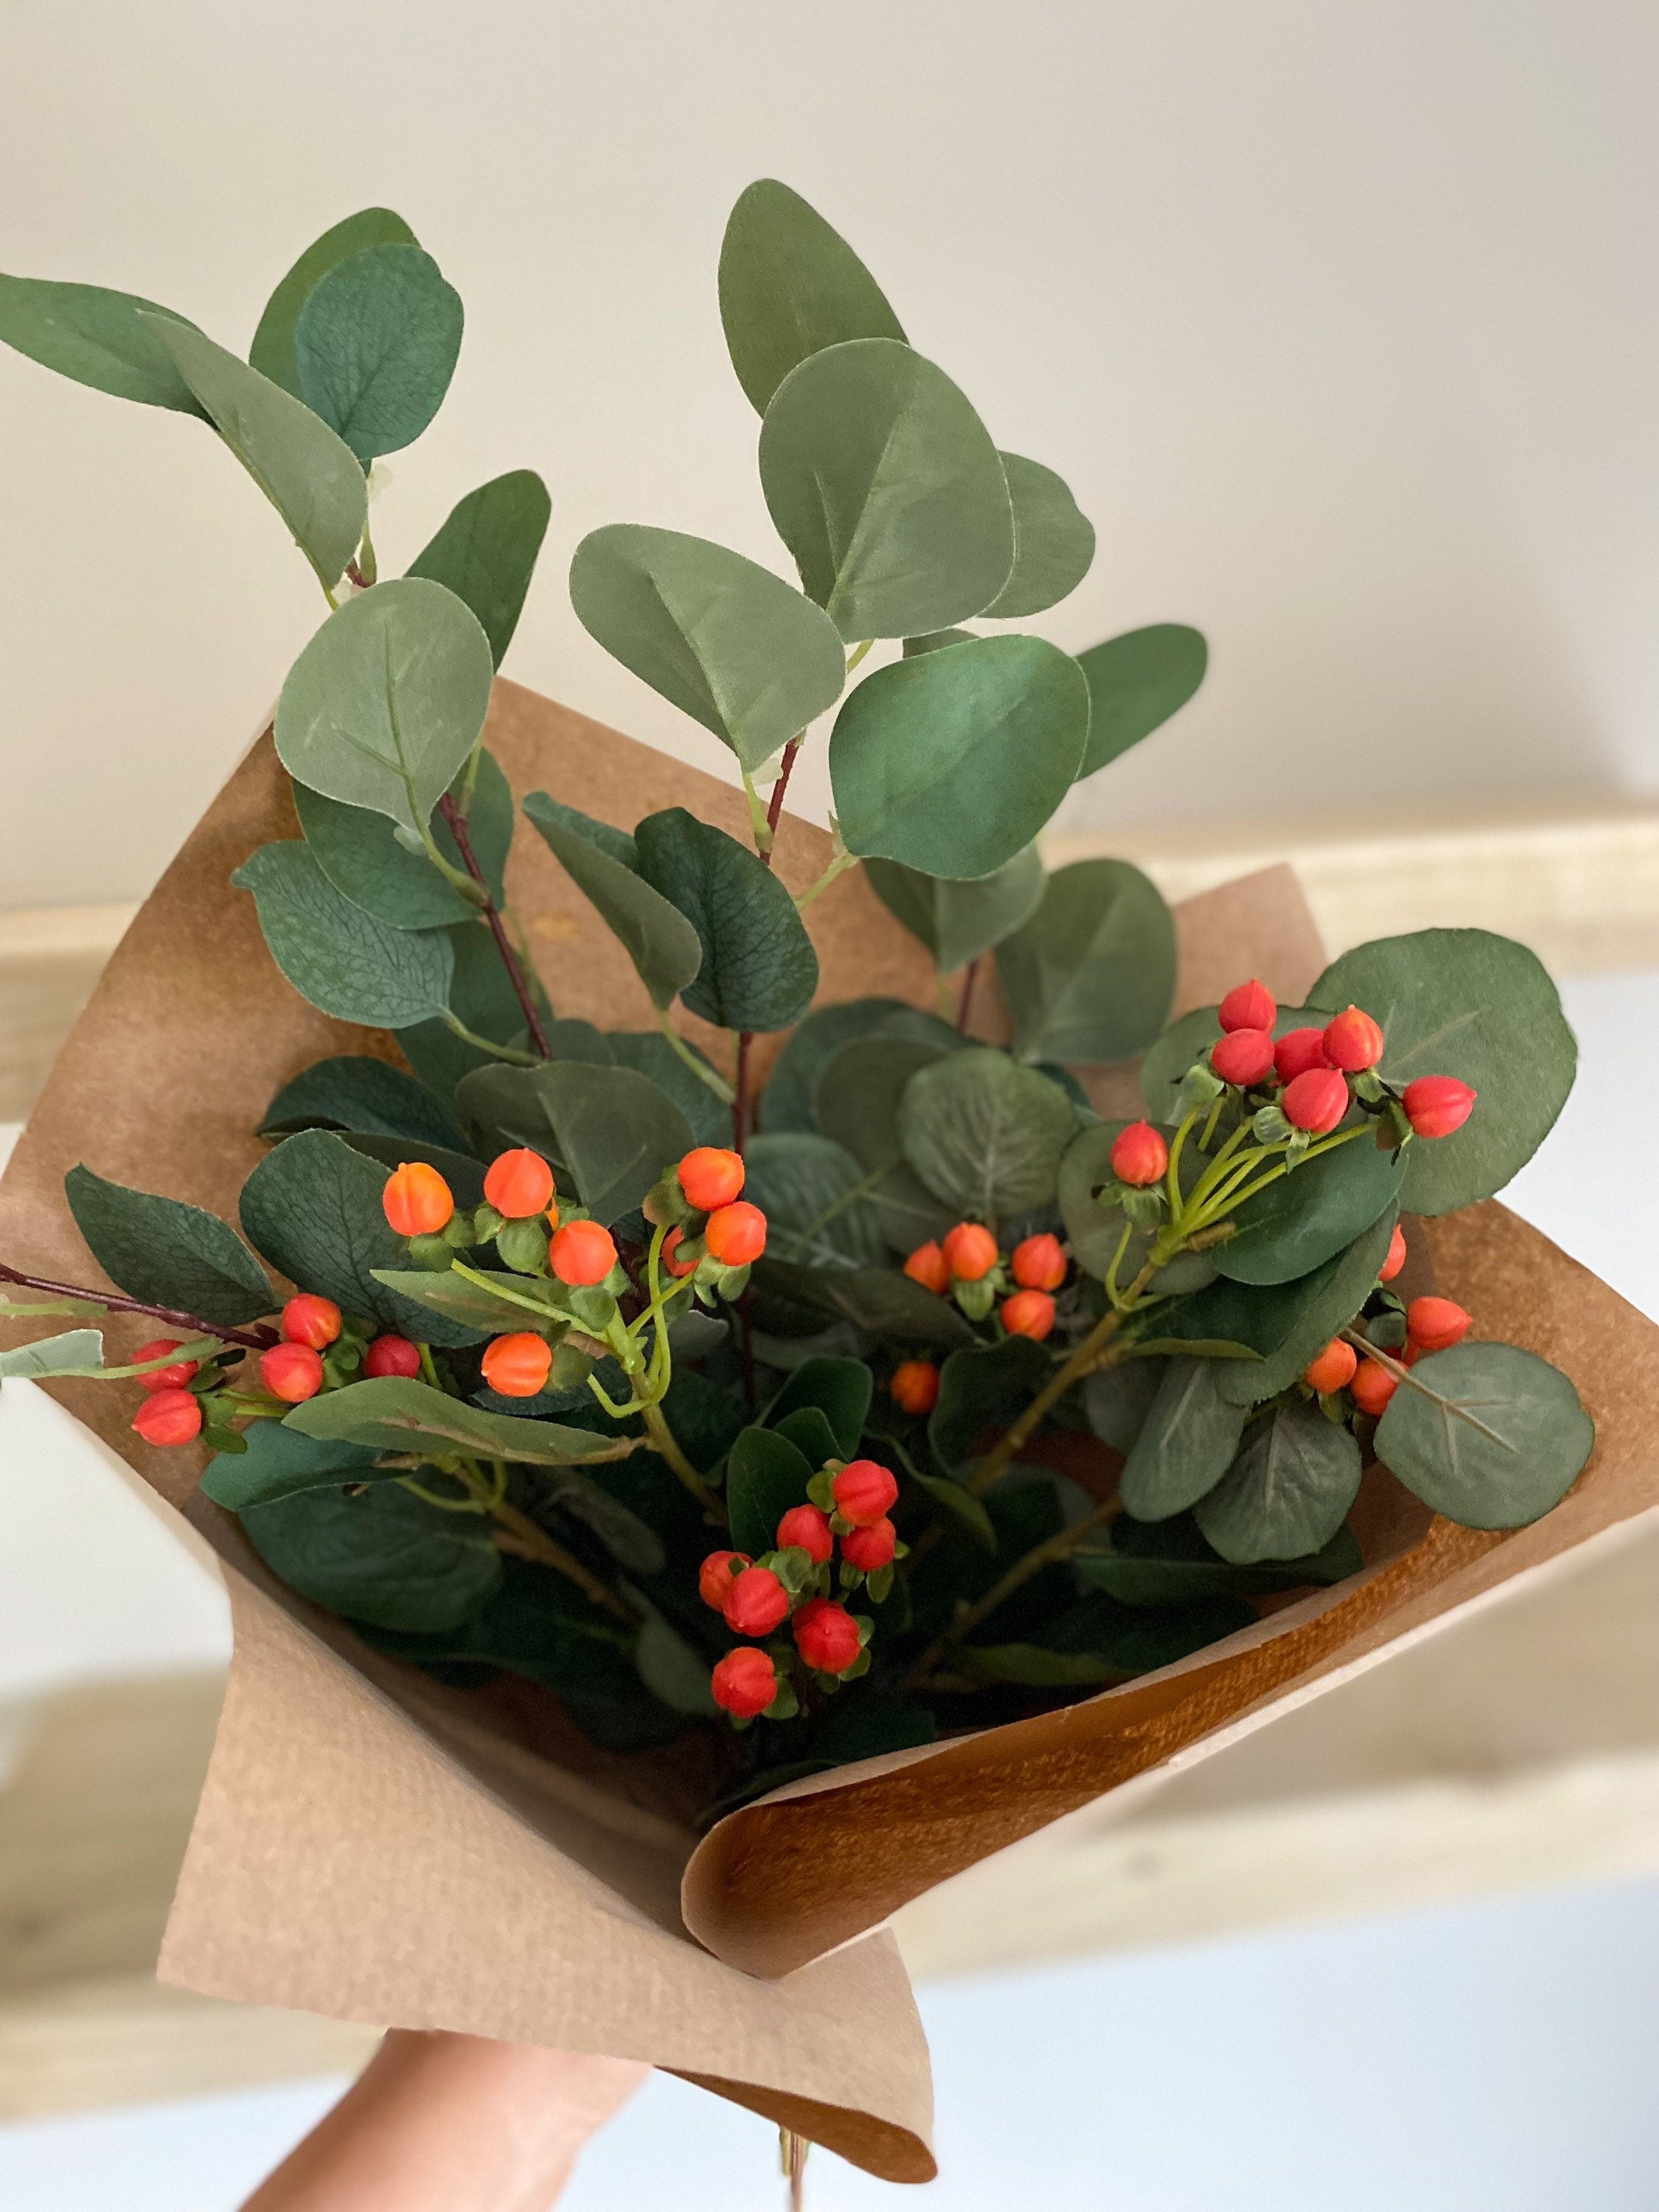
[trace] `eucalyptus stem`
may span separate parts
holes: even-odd
[[[842,849],[836,853],[823,872],[806,890],[796,896],[795,902],[798,911],[803,911],[842,872],[855,863],[858,856]]]
[[[534,995],[508,934],[489,883],[472,848],[466,817],[447,792],[438,801],[438,811],[453,837],[468,874],[481,895],[480,905],[541,1060],[550,1058],[550,1042]]]
[[[714,1525],[726,1526],[727,1516],[722,1504],[687,1457],[673,1435],[659,1404],[653,1403],[643,1407],[643,1419],[652,1448],[667,1463],[678,1480],[702,1506],[706,1516]]]
[[[138,1300],[117,1292],[87,1289],[29,1274],[0,1261],[0,1280],[52,1297],[94,1304],[107,1311],[130,1313],[158,1320],[222,1343],[234,1343],[255,1352],[267,1350],[279,1340],[277,1330],[260,1323],[246,1328],[232,1328],[210,1322],[188,1312]]]
[[[674,1030],[664,1010],[658,1007],[653,1009],[659,1029],[674,1052],[708,1089],[726,1104],[731,1105],[734,1095],[732,1087],[711,1066]]]
[[[441,1018],[452,1032],[475,1048],[510,1065],[529,1067],[543,1065],[544,1058],[486,1038],[469,1028],[449,1009],[444,1009]]]

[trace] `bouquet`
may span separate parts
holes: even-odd
[[[653,2057],[899,2179],[927,2177],[926,2060],[883,1918],[907,1896],[1646,1503],[1609,1358],[1645,1325],[1490,1200],[1548,1133],[1572,1083],[1575,1047],[1548,976],[1525,948],[1480,930],[1430,931],[1365,945],[1323,967],[1282,871],[1170,912],[1143,873],[1103,859],[1045,873],[1035,842],[1064,796],[1179,711],[1206,672],[1199,633],[1159,623],[1073,654],[1018,628],[1082,580],[1095,537],[1058,475],[996,445],[961,389],[915,346],[853,249],[793,191],[763,181],[737,202],[720,257],[720,308],[735,373],[760,417],[760,485],[799,584],[720,545],[653,524],[603,527],[575,548],[569,591],[588,632],[734,757],[741,790],[648,753],[498,678],[550,514],[540,477],[517,471],[471,492],[400,575],[384,577],[368,522],[377,464],[431,421],[457,364],[461,301],[398,217],[372,209],[325,234],[277,286],[245,362],[167,308],[94,287],[0,278],[0,337],[83,384],[201,419],[240,460],[289,526],[328,603],[260,739],[136,924],[67,1049],[7,1179],[0,1271],[15,1339],[0,1373],[47,1381],[192,1518],[230,1566],[239,1660],[163,1969],[226,1994]],[[793,764],[830,716],[830,837],[783,812]],[[367,1903],[345,1861],[383,1841],[398,1852],[398,1893]]]

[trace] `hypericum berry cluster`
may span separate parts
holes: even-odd
[[[992,1230],[979,1223],[963,1221],[953,1227],[941,1241],[930,1241],[914,1250],[904,1262],[903,1273],[940,1297],[951,1297],[969,1320],[984,1321],[996,1308],[1002,1331],[1042,1341],[1052,1332],[1057,1315],[1054,1294],[1065,1283],[1069,1266],[1060,1240],[1048,1232],[1027,1237],[1005,1258]],[[927,1388],[926,1377],[915,1376],[908,1386],[919,1397]],[[928,1362],[906,1363],[911,1370],[928,1367]],[[906,1402],[896,1386],[892,1393],[902,1407]],[[933,1370],[933,1395],[937,1396],[937,1371]],[[929,1409],[918,1404],[904,1409],[919,1412]]]
[[[853,1613],[831,1594],[837,1585],[843,1598],[864,1585],[872,1603],[879,1604],[890,1590],[894,1560],[905,1553],[889,1516],[899,1488],[890,1471],[874,1460],[860,1459],[842,1464],[832,1462],[812,1478],[805,1501],[787,1510],[777,1524],[775,1549],[757,1559],[740,1551],[720,1550],[705,1558],[699,1574],[699,1594],[739,1638],[774,1638],[771,1643],[742,1642],[715,1665],[710,1680],[714,1700],[741,1728],[758,1716],[786,1720],[799,1710],[796,1671],[802,1668],[821,1691],[830,1692],[869,1670],[868,1643],[875,1625],[869,1616]]]
[[[729,1299],[739,1296],[748,1267],[764,1252],[767,1238],[766,1216],[758,1206],[740,1198],[746,1179],[745,1162],[736,1151],[701,1146],[686,1153],[672,1176],[657,1186],[644,1203],[647,1218],[658,1225],[669,1224],[662,1248],[662,1262],[675,1278],[694,1277],[697,1292],[719,1292]]]
[[[1371,1319],[1357,1318],[1351,1331],[1329,1341],[1304,1370],[1303,1384],[1341,1413],[1340,1395],[1346,1392],[1360,1413],[1380,1417],[1400,1385],[1399,1368],[1409,1369],[1424,1355],[1452,1348],[1462,1342],[1472,1327],[1472,1316],[1455,1302],[1432,1294],[1416,1297],[1402,1306],[1392,1295],[1377,1301],[1383,1310]],[[1379,1290],[1392,1283],[1404,1267],[1407,1251],[1403,1231],[1396,1224],[1378,1277]],[[1349,1338],[1364,1334],[1389,1361],[1366,1355]]]

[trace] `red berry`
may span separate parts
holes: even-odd
[[[552,1350],[545,1338],[528,1331],[511,1333],[494,1338],[483,1351],[481,1364],[484,1381],[497,1395],[517,1398],[537,1396],[546,1382],[552,1363]]]
[[[1352,1396],[1361,1411],[1374,1416],[1381,1415],[1399,1386],[1399,1378],[1374,1359],[1367,1358],[1359,1363],[1350,1385]]]
[[[1111,1146],[1109,1158],[1113,1172],[1121,1182],[1139,1188],[1156,1183],[1166,1172],[1168,1163],[1168,1145],[1159,1131],[1144,1121],[1130,1124],[1120,1133]]]
[[[420,1374],[420,1350],[413,1341],[396,1334],[384,1334],[374,1339],[367,1347],[362,1369],[366,1377],[374,1378],[392,1376],[412,1378]]]
[[[767,1240],[767,1221],[763,1211],[750,1202],[739,1200],[722,1206],[708,1216],[704,1232],[706,1247],[710,1255],[723,1266],[736,1267],[748,1264],[763,1255]]]
[[[1274,1042],[1267,1029],[1241,1028],[1227,1033],[1210,1049],[1211,1066],[1223,1080],[1243,1088],[1260,1083],[1274,1069]]]
[[[1345,1388],[1354,1376],[1358,1364],[1358,1356],[1352,1346],[1340,1339],[1333,1339],[1304,1370],[1303,1380],[1311,1389],[1322,1395],[1333,1393]]]
[[[1434,1296],[1423,1296],[1411,1300],[1407,1308],[1407,1326],[1411,1344],[1424,1353],[1449,1349],[1462,1341],[1472,1326],[1472,1316],[1454,1301]]]
[[[425,1163],[402,1164],[392,1173],[383,1190],[383,1206],[388,1223],[398,1235],[407,1237],[441,1231],[454,1213],[454,1200],[447,1183],[438,1171]]]
[[[807,1552],[814,1565],[822,1565],[832,1558],[834,1540],[827,1515],[812,1504],[803,1504],[787,1511],[778,1523],[775,1538],[777,1549],[799,1548]]]
[[[823,1598],[813,1598],[801,1607],[792,1626],[798,1650],[805,1664],[815,1670],[839,1676],[856,1661],[862,1648],[858,1625],[842,1607]]]
[[[608,1230],[592,1219],[567,1222],[555,1231],[550,1248],[550,1260],[553,1272],[564,1285],[574,1287],[593,1286],[603,1282],[617,1263],[617,1248]]]
[[[697,1263],[695,1260],[676,1258],[683,1239],[683,1230],[678,1225],[670,1229],[665,1237],[660,1254],[662,1262],[672,1276],[681,1278],[695,1273]]]
[[[1048,1293],[1034,1290],[1020,1290],[1004,1301],[1000,1312],[1004,1328],[1012,1335],[1024,1336],[1040,1341],[1050,1334],[1055,1321],[1055,1300]]]
[[[1332,1066],[1351,1073],[1358,1073],[1375,1066],[1381,1060],[1384,1048],[1384,1035],[1379,1024],[1368,1013],[1352,1005],[1328,1023],[1323,1034],[1324,1049]]]
[[[732,1550],[720,1550],[708,1555],[702,1564],[699,1572],[699,1594],[703,1602],[715,1611],[724,1613],[726,1594],[736,1574],[753,1564],[750,1554]]]
[[[1425,1076],[1408,1083],[1402,1095],[1402,1103],[1414,1133],[1421,1139],[1434,1139],[1450,1135],[1465,1123],[1476,1103],[1477,1092],[1454,1077],[1445,1076]]]
[[[699,1146],[688,1152],[678,1164],[678,1173],[680,1187],[689,1204],[699,1212],[711,1213],[738,1199],[745,1182],[745,1164],[738,1152],[709,1146]]]
[[[526,1219],[546,1212],[554,1197],[555,1182],[552,1169],[539,1153],[528,1148],[517,1148],[498,1155],[484,1176],[483,1190],[486,1201],[507,1219]]]
[[[913,1251],[904,1263],[903,1273],[937,1295],[945,1295],[951,1288],[951,1267],[938,1241],[930,1241]]]
[[[1247,1030],[1271,1030],[1277,1018],[1277,1008],[1274,1000],[1258,979],[1253,979],[1235,988],[1224,997],[1218,1010],[1218,1023],[1224,1033]]]
[[[933,1363],[921,1359],[902,1362],[896,1369],[889,1386],[890,1395],[903,1412],[921,1417],[931,1413],[939,1396],[940,1371]]]
[[[832,1489],[836,1504],[842,1517],[857,1527],[870,1527],[887,1515],[898,1497],[898,1486],[892,1474],[879,1463],[866,1458],[848,1462],[833,1479]]]
[[[320,1352],[338,1338],[343,1327],[340,1307],[328,1298],[308,1293],[300,1293],[288,1300],[281,1314],[281,1332],[285,1340],[298,1343]]]
[[[1349,1106],[1349,1094],[1344,1076],[1334,1069],[1311,1068],[1288,1082],[1279,1103],[1291,1127],[1316,1134],[1328,1133],[1340,1122]]]
[[[264,1385],[270,1394],[289,1403],[301,1403],[315,1395],[322,1388],[324,1378],[323,1363],[318,1352],[307,1346],[283,1342],[261,1353],[258,1364]]]
[[[1009,1267],[1015,1282],[1024,1288],[1045,1291],[1056,1291],[1064,1282],[1068,1267],[1064,1250],[1057,1237],[1044,1233],[1025,1238],[1013,1249]]]
[[[1274,1047],[1274,1067],[1281,1080],[1287,1083],[1310,1069],[1328,1067],[1331,1064],[1326,1052],[1323,1030],[1308,1027],[1293,1030],[1278,1040]]]
[[[1378,1280],[1382,1283],[1391,1282],[1397,1277],[1405,1265],[1407,1254],[1406,1238],[1402,1229],[1397,1223],[1393,1231],[1388,1252],[1379,1270]]]
[[[999,1253],[996,1239],[991,1231],[980,1224],[963,1222],[952,1228],[943,1239],[942,1252],[951,1274],[957,1280],[973,1282],[981,1279],[997,1263]]]
[[[169,1387],[145,1396],[130,1425],[154,1446],[174,1446],[190,1442],[199,1433],[204,1420],[199,1399],[185,1388]]]
[[[777,1576],[770,1569],[752,1565],[742,1569],[732,1580],[726,1595],[722,1610],[728,1626],[738,1636],[761,1637],[769,1634],[785,1619],[789,1610],[789,1594]]]
[[[765,1711],[777,1696],[777,1683],[773,1661],[765,1652],[748,1645],[731,1650],[712,1670],[711,1691],[717,1705],[738,1718],[752,1718]]]
[[[896,1538],[892,1521],[884,1517],[866,1527],[853,1528],[841,1541],[843,1560],[863,1573],[872,1573],[890,1564],[896,1555]]]
[[[167,1390],[185,1389],[198,1372],[198,1362],[188,1360],[158,1368],[137,1378],[146,1392],[154,1394]],[[131,1364],[141,1364],[176,1349],[181,1340],[174,1338],[162,1338],[149,1342],[133,1352]]]

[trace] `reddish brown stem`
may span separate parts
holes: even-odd
[[[439,813],[450,830],[467,872],[483,893],[481,911],[490,929],[503,964],[524,1014],[529,1034],[538,1051],[544,1060],[550,1057],[550,1042],[532,994],[483,870],[473,852],[465,817],[449,793],[445,793],[439,801]]]
[[[965,1034],[968,1030],[972,1002],[980,963],[980,957],[976,957],[966,965],[961,988],[957,1013],[956,1026],[959,1031]]]
[[[142,1315],[186,1330],[189,1334],[234,1343],[256,1352],[265,1350],[280,1341],[276,1330],[263,1324],[242,1329],[210,1322],[190,1313],[133,1299],[118,1292],[88,1289],[31,1275],[0,1261],[0,1280],[54,1297],[71,1298],[94,1302],[109,1310]]]
[[[779,775],[769,798],[766,816],[769,841],[775,840],[787,786],[803,738],[799,736],[787,744],[782,757]],[[761,857],[764,864],[769,867],[772,860],[771,842]]]

